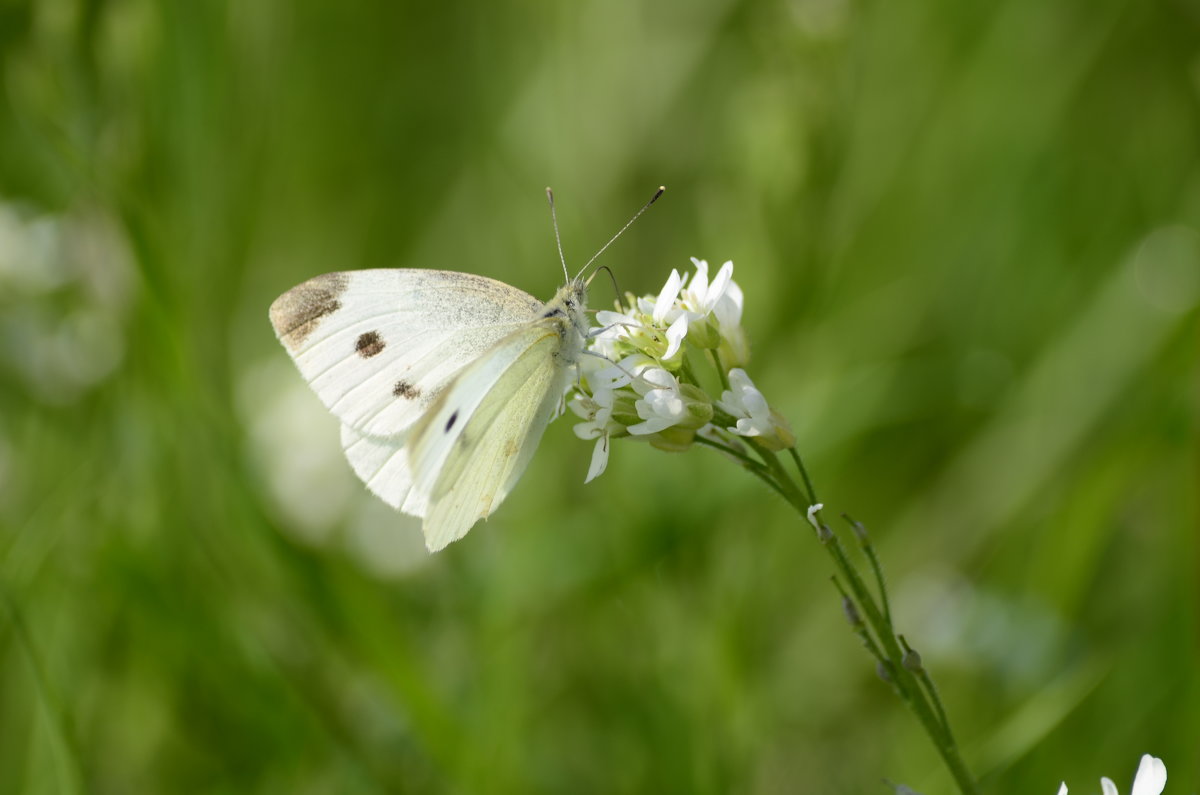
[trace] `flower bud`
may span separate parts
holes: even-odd
[[[718,348],[722,341],[721,334],[708,317],[689,321],[687,339],[692,345],[704,349],[711,349]]]
[[[740,325],[728,327],[722,325],[720,329],[721,340],[718,350],[721,359],[728,367],[739,368],[745,367],[749,363],[750,357],[749,344],[745,333]]]

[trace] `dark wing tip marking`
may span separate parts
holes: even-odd
[[[288,348],[294,350],[302,344],[318,326],[324,317],[332,314],[341,308],[340,298],[349,285],[349,276],[345,273],[331,273],[315,277],[281,295],[270,307],[269,316],[278,337]]]
[[[377,331],[365,332],[357,338],[355,345],[355,351],[364,359],[372,357],[380,353],[384,349],[386,344]]]
[[[393,396],[414,400],[420,397],[422,393],[418,387],[403,380],[396,382],[393,391]]]
[[[448,420],[443,431],[448,433],[453,427],[458,417],[458,412],[456,409],[451,415]]]

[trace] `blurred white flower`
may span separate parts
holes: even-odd
[[[97,208],[79,206],[61,214],[40,213],[31,208],[0,200],[0,380],[24,385],[43,403],[69,404],[118,369],[125,351],[124,320],[132,291],[133,265],[129,249],[118,221]]]
[[[1140,763],[1133,782],[1131,795],[1161,795],[1165,787],[1167,776],[1165,765],[1162,760],[1145,753],[1141,758]],[[1106,777],[1101,777],[1101,784],[1103,795],[1120,795],[1114,782]],[[1064,781],[1061,785],[1057,795],[1067,795],[1068,790]]]

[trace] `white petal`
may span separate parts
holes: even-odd
[[[599,395],[602,391],[610,391],[621,387],[631,382],[637,374],[649,364],[653,364],[653,360],[644,354],[636,353],[626,357],[619,362],[608,366],[599,371],[589,378],[589,384],[595,384],[595,394]]]
[[[742,394],[742,403],[746,407],[747,411],[752,417],[765,416],[769,415],[769,406],[761,392],[753,388],[749,388]]]
[[[708,292],[709,286],[707,268],[707,263],[701,260],[697,265],[696,272],[687,287],[687,291],[692,295],[696,302],[704,303]],[[701,309],[702,307],[696,305],[695,309]]]
[[[648,392],[654,388],[675,390],[677,387],[677,382],[670,372],[663,368],[655,367],[651,367],[645,369],[640,375],[643,382],[650,387],[645,391]]]
[[[601,429],[593,422],[586,422],[584,423],[579,423],[573,426],[573,430],[578,439],[589,440],[597,438],[601,433]]]
[[[632,435],[650,435],[659,432],[675,424],[671,420],[660,416],[653,416],[640,423],[629,427],[628,432]]]
[[[598,438],[594,448],[588,473],[584,483],[588,483],[605,471],[609,454],[609,439],[608,435],[603,435]]]
[[[568,406],[573,413],[584,419],[589,419],[592,413],[590,405],[591,401],[577,395],[568,402]]]
[[[1132,788],[1132,795],[1161,795],[1167,779],[1167,773],[1163,761],[1148,754],[1144,754],[1141,759]]]
[[[608,310],[601,310],[596,313],[596,322],[602,327],[604,335],[619,338],[627,336],[629,328],[638,326],[634,319],[624,314]]]
[[[1068,795],[1068,791],[1067,787],[1064,781],[1060,786],[1060,790],[1058,791],[1058,795]]]
[[[721,268],[715,277],[709,289],[709,293],[706,302],[706,308],[711,311],[724,295],[732,279],[733,266],[732,261],[727,261]]]
[[[664,359],[669,359],[678,351],[687,333],[689,325],[687,313],[682,313],[671,325],[667,330],[668,346],[667,350],[663,356]]]
[[[731,280],[727,286],[721,298],[717,301],[714,311],[719,323],[726,329],[736,327],[740,322],[742,314],[744,299],[741,288]]]
[[[673,305],[679,293],[682,283],[682,278],[677,270],[673,269],[671,275],[657,297],[652,317],[655,323],[662,323],[667,313]]]
[[[738,419],[736,427],[728,428],[729,431],[738,435],[748,437],[764,435],[769,428],[764,429],[760,424],[751,419]]]
[[[1101,777],[1101,784],[1103,795],[1120,795],[1114,782],[1106,777]]]

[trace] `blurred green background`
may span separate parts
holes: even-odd
[[[653,291],[691,256],[736,263],[758,384],[794,427],[824,503],[868,522],[880,546],[903,627],[938,679],[969,764],[990,793],[1096,792],[1100,774],[1126,788],[1143,751],[1165,759],[1171,794],[1200,789],[1197,304],[1200,292],[1200,1],[1008,0],[999,3],[770,0],[383,3],[0,0],[0,793],[795,793],[884,793],[883,776],[932,795],[952,788],[930,745],[843,623],[827,560],[805,525],[751,477],[702,448],[678,456],[620,442],[602,479],[583,486],[591,447],[556,422],[521,484],[496,516],[442,554],[427,556],[416,525],[367,495],[342,459],[335,427],[276,342],[265,313],[276,295],[319,272],[370,267],[439,267],[490,275],[548,299],[561,279],[542,187],[554,186],[568,259],[578,266],[662,183],[669,193],[604,256],[626,290]],[[601,279],[592,304],[613,298]]]

